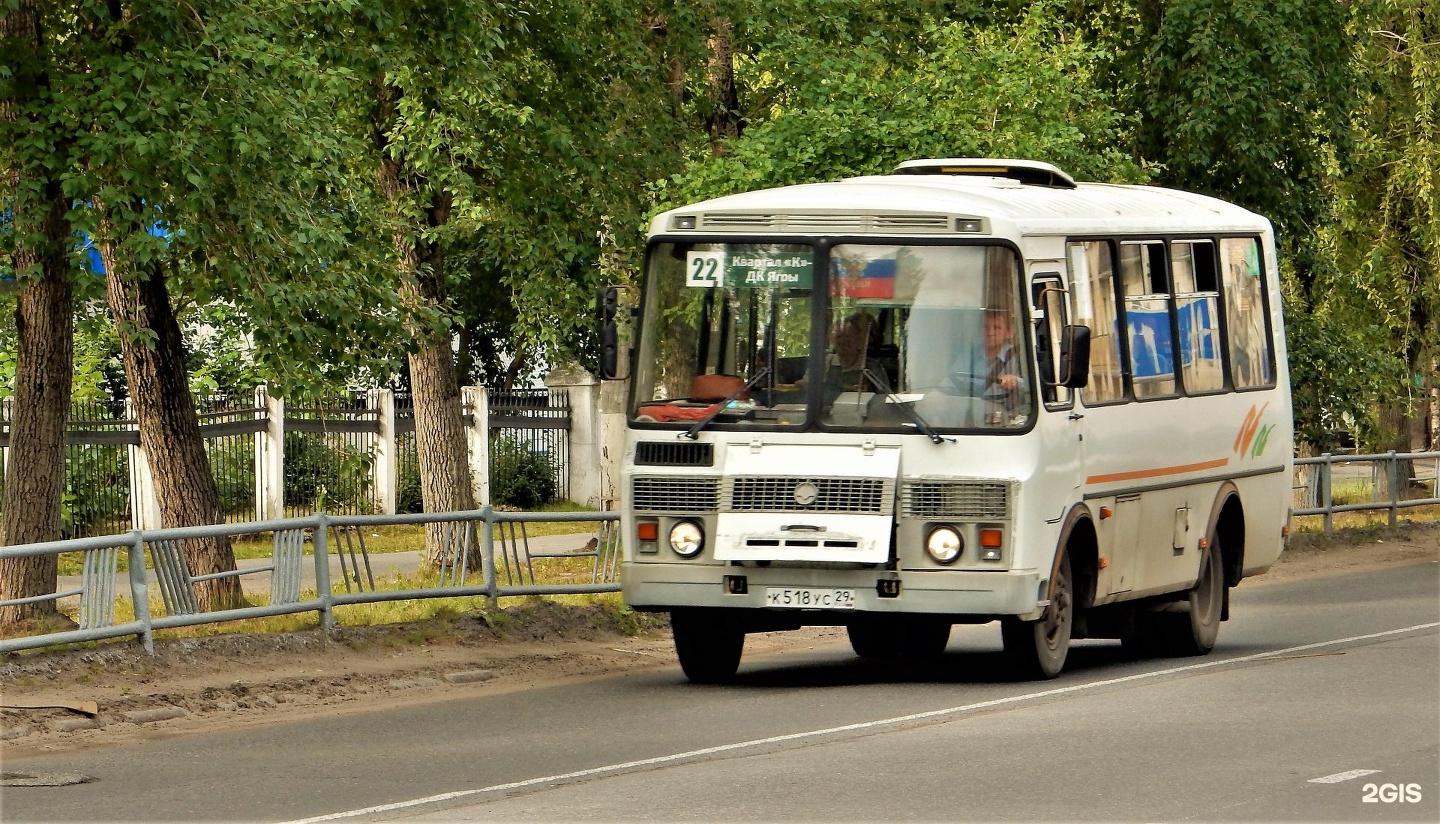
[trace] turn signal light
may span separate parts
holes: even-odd
[[[982,529],[980,532],[980,542],[982,547],[991,548],[998,548],[1002,546],[1002,530],[996,529]]]
[[[638,541],[658,541],[658,522],[646,521],[637,523],[636,531]]]

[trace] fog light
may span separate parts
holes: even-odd
[[[702,551],[704,544],[704,537],[702,528],[694,521],[685,520],[676,523],[671,529],[669,535],[669,543],[675,553],[683,558],[692,558],[696,556]]]
[[[933,528],[927,537],[926,548],[929,555],[937,562],[943,564],[950,564],[955,562],[963,552],[964,546],[963,538],[954,527],[946,526]]]

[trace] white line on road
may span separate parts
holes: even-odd
[[[1307,783],[1322,783],[1329,784],[1338,783],[1367,775],[1378,773],[1381,770],[1371,769],[1357,769],[1316,778],[1310,779]]]
[[[395,811],[462,798],[545,785],[605,774],[626,772],[638,768],[679,762],[716,754],[843,733],[898,725],[1086,691],[1094,689],[1218,667],[1291,655],[1298,652],[1341,644],[1370,640],[1440,627],[1440,622],[1431,622],[1398,629],[1319,642],[1232,658],[1218,659],[1182,666],[1057,688],[907,715],[722,745],[480,788],[456,791],[410,800],[296,820],[283,824],[311,824]]]

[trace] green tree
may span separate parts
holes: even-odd
[[[0,136],[0,267],[20,283],[15,316],[16,338],[13,414],[4,488],[6,497],[0,543],[8,545],[54,540],[60,536],[66,425],[68,421],[73,348],[71,333],[72,294],[67,198],[62,183],[66,135],[45,133],[42,112],[52,101],[53,34],[46,19],[33,0],[17,0],[0,11]],[[53,592],[57,571],[53,555],[0,561],[0,600]],[[0,625],[57,620],[59,613],[53,600],[0,609]]]
[[[699,159],[683,174],[661,183],[658,192],[663,200],[674,203],[762,187],[834,179],[857,174],[886,173],[902,160],[930,156],[1016,156],[1048,160],[1084,178],[1107,180],[1141,179],[1145,172],[1114,145],[1126,126],[1108,93],[1094,82],[1092,67],[1097,55],[1092,45],[1066,34],[1062,21],[1043,4],[1013,24],[948,22],[928,24],[902,42],[864,28],[849,35],[849,40],[827,45],[810,37],[832,40],[837,32],[822,28],[811,33],[776,32],[770,47],[756,51],[755,65],[744,67],[753,87],[770,101],[766,119],[757,116],[723,156]]]
[[[1354,310],[1380,331],[1379,342],[1370,349],[1380,362],[1393,362],[1389,382],[1359,397],[1382,413],[1372,447],[1413,450],[1424,390],[1436,386],[1436,361],[1440,356],[1440,122],[1440,14],[1425,0],[1371,0],[1355,4],[1351,28],[1358,43],[1356,65],[1366,84],[1351,117],[1355,136],[1353,161],[1339,173],[1333,194],[1338,221],[1326,236],[1337,263],[1324,284],[1325,302]]]
[[[235,0],[195,8],[152,0],[94,1],[69,9],[46,7],[36,12],[46,52],[46,95],[33,98],[12,133],[14,168],[47,168],[63,185],[66,248],[72,227],[92,238],[105,264],[105,296],[116,326],[129,391],[156,482],[163,522],[168,525],[208,523],[221,516],[191,397],[175,290],[200,304],[226,299],[253,321],[259,361],[300,384],[306,381],[300,365],[311,356],[356,351],[358,342],[391,338],[397,325],[394,294],[361,230],[363,209],[346,175],[357,151],[333,125],[349,77],[319,63],[311,50],[315,19],[333,15],[346,4],[264,4]],[[185,547],[196,573],[233,569],[233,557],[225,541],[191,541]],[[222,579],[199,586],[200,602],[206,609],[240,602],[236,580]],[[16,212],[16,226],[38,224],[32,198]]]

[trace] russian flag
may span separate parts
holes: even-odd
[[[892,258],[870,260],[859,277],[847,277],[844,272],[838,272],[834,284],[833,294],[840,296],[854,298],[893,298],[896,273],[896,261]]]

